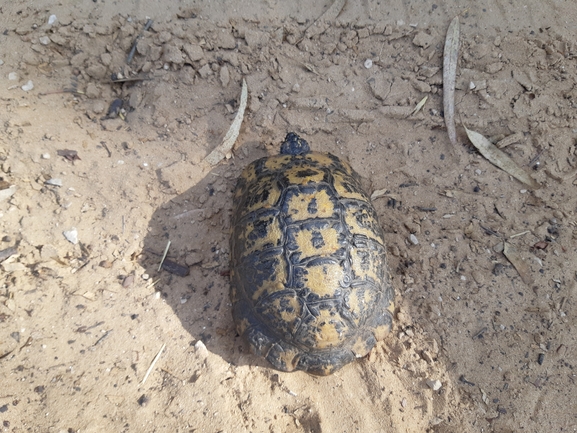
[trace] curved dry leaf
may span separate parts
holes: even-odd
[[[203,160],[211,166],[218,164],[225,156],[229,155],[239,134],[241,125],[244,117],[244,114],[247,103],[248,92],[246,82],[243,78],[240,102],[238,111],[232,124],[224,138],[222,144],[216,148]]]
[[[455,91],[456,73],[460,41],[459,40],[460,28],[458,16],[451,21],[448,29],[444,49],[443,72],[443,95],[444,117],[448,135],[450,140],[453,145],[457,145],[457,140],[455,122]]]
[[[496,166],[530,187],[534,189],[540,188],[540,185],[505,153],[494,145],[480,133],[465,128],[468,137],[471,142],[487,160]]]

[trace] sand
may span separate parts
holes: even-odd
[[[576,432],[575,389],[577,270],[577,45],[575,38],[577,7],[574,3],[530,0],[516,7],[503,0],[437,4],[414,1],[347,2],[335,20],[314,24],[332,2],[279,2],[274,0],[191,2],[168,5],[150,0],[108,1],[14,1],[0,6],[0,249],[17,248],[0,266],[0,429],[11,432]],[[385,235],[396,306],[394,331],[371,352],[328,378],[276,371],[251,354],[234,329],[229,304],[229,225],[235,179],[246,164],[260,156],[276,154],[286,132],[297,131],[315,149],[344,157],[382,195],[374,201]],[[457,147],[449,143],[443,116],[442,50],[449,21],[458,14],[461,25],[461,44],[456,83]],[[511,136],[504,151],[540,184],[534,191],[485,160],[467,140],[462,124],[495,142]],[[237,111],[243,77],[248,85],[248,106],[232,158],[203,170],[202,159],[221,143]],[[157,269],[168,240],[168,258],[190,272],[185,276]],[[515,265],[502,252],[503,241],[518,252]],[[122,116],[106,113],[115,99],[122,100]],[[140,32],[135,54],[128,66],[125,59]],[[407,115],[426,95],[429,99],[417,114]],[[112,74],[140,79],[112,83]],[[141,31],[149,17],[155,21],[149,30]]]

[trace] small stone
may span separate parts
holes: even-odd
[[[223,87],[227,87],[230,81],[230,76],[229,71],[227,66],[222,66],[220,69],[220,80],[221,82]]]
[[[414,245],[418,245],[419,243],[418,239],[417,238],[414,234],[410,234],[409,239],[410,242]]]
[[[63,234],[66,239],[70,242],[75,245],[78,244],[78,234],[77,229],[73,227],[71,230],[63,231]]]
[[[494,63],[487,65],[486,70],[487,73],[492,74],[493,74],[499,71],[503,68],[503,63],[501,62],[497,62],[495,63]]]
[[[202,48],[198,45],[188,44],[184,44],[183,48],[189,59],[192,62],[198,61],[204,58],[204,53]]]
[[[373,62],[372,59],[366,59],[364,63],[364,67],[367,69],[369,69],[373,66]]]
[[[140,406],[142,407],[146,407],[150,400],[151,399],[144,394],[137,400],[137,401]]]
[[[428,48],[431,44],[433,41],[433,37],[425,32],[421,31],[416,34],[412,42],[417,46],[424,48]]]
[[[33,89],[34,87],[33,83],[30,79],[26,84],[21,87],[23,91],[29,91]]]
[[[25,265],[22,263],[17,262],[13,263],[8,263],[4,262],[2,265],[4,272],[9,273],[21,271],[23,271],[27,269]]]
[[[128,288],[133,284],[134,280],[134,275],[129,275],[123,279],[122,285],[124,288]]]
[[[485,280],[484,275],[483,273],[477,270],[474,270],[472,273],[473,281],[474,279],[476,283],[480,285],[484,284]]]
[[[51,157],[52,156],[48,153],[43,153],[41,156],[42,159],[50,159]]]
[[[11,187],[4,189],[0,190],[0,202],[1,202],[9,198],[15,193],[17,188],[16,185],[12,185]]]
[[[438,380],[427,380],[426,382],[429,387],[434,391],[438,391],[442,387],[442,383]]]
[[[185,261],[186,265],[191,266],[201,263],[203,260],[203,256],[202,254],[197,252],[187,254]]]
[[[85,93],[87,97],[91,99],[96,99],[100,97],[100,91],[98,87],[95,83],[91,82],[87,85]]]
[[[18,80],[18,74],[15,72],[10,72],[8,75],[8,79],[12,81]]]
[[[104,112],[107,108],[106,104],[104,101],[100,100],[97,100],[93,102],[92,107],[92,112],[96,114],[100,114]]]
[[[203,66],[198,72],[203,79],[205,79],[210,75],[212,74],[212,71],[209,64],[207,64]]]
[[[145,273],[141,275],[141,278],[146,281],[147,280],[150,278],[150,275],[146,273]]]
[[[47,45],[51,42],[49,37],[47,36],[42,36],[39,38],[39,42],[43,45]]]
[[[180,65],[184,64],[184,57],[181,51],[178,46],[174,45],[168,45],[164,47],[163,54],[163,61],[169,63]]]
[[[108,269],[112,267],[112,262],[111,262],[108,260],[102,260],[99,264],[99,266],[103,268]]]
[[[202,341],[203,340],[198,340],[194,345],[196,353],[198,354],[199,358],[203,359],[207,357],[209,353],[208,350]]]
[[[57,16],[53,14],[49,16],[48,23],[49,25],[53,25],[57,20]]]

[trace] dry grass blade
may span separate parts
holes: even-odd
[[[169,239],[168,241],[164,251],[162,258],[159,265],[158,271],[160,271],[167,255],[169,248],[171,244],[171,242]]]
[[[309,39],[315,36],[324,32],[329,26],[329,22],[335,20],[340,13],[346,2],[346,0],[335,0],[331,6],[308,28],[305,33],[305,38]]]
[[[515,247],[511,245],[504,241],[504,247],[503,252],[505,256],[509,261],[515,268],[519,274],[524,283],[528,285],[528,286],[532,286],[534,283],[529,267],[525,260]]]
[[[537,189],[541,186],[505,153],[498,148],[482,135],[465,127],[466,132],[470,141],[486,159],[496,166],[527,185],[533,189]]]
[[[244,114],[247,103],[248,92],[246,82],[243,78],[240,102],[238,111],[232,124],[224,138],[222,144],[213,150],[204,160],[208,165],[213,166],[219,163],[225,157],[230,158],[231,152],[234,145],[239,134],[241,125],[244,117]]]
[[[159,359],[166,346],[166,343],[164,343],[159,351],[151,363],[140,385],[143,385],[146,381],[153,370],[155,365]]]
[[[456,73],[460,41],[459,40],[460,27],[458,17],[455,17],[451,22],[448,29],[444,49],[443,72],[443,95],[444,115],[446,127],[451,144],[456,145],[457,141],[455,122],[455,91]]]
[[[414,115],[418,113],[423,107],[427,101],[428,100],[428,96],[425,96],[416,106],[411,115]]]

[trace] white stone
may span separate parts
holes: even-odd
[[[34,87],[33,83],[30,79],[26,84],[21,87],[23,91],[29,91],[33,89]]]
[[[438,380],[427,380],[427,384],[433,391],[437,391],[442,388],[442,383]]]
[[[74,244],[78,244],[78,233],[76,228],[72,226],[71,230],[64,231],[63,234],[66,239],[70,242]]]

